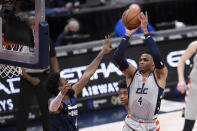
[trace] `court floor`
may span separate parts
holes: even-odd
[[[162,112],[163,113],[159,114],[158,119],[160,123],[160,131],[182,131],[182,130],[184,123],[184,118],[182,118],[182,109],[185,103],[181,102],[166,100],[162,100],[160,112]],[[121,131],[124,124],[124,122],[123,121],[120,121],[116,122],[94,126],[86,128],[81,128],[80,131]],[[195,124],[193,131],[197,131],[197,124]]]
[[[184,122],[184,120],[181,116],[182,112],[180,111],[175,111],[177,112],[166,113],[159,115],[158,118],[160,122],[160,128],[161,130],[159,131],[182,131],[183,126]],[[122,121],[120,122],[116,122],[108,124],[86,128],[80,129],[80,131],[121,131],[122,127],[124,124],[124,122]],[[197,131],[197,125],[196,123],[194,128],[193,131]]]
[[[127,111],[122,107],[117,107],[113,109],[107,109],[99,111],[87,113],[79,115],[78,123],[80,128],[80,130],[78,131],[121,131],[124,124],[124,118],[126,113],[127,115]],[[183,102],[172,101],[166,100],[162,100],[162,102],[160,110],[161,113],[159,114],[158,119],[160,122],[160,131],[182,131],[182,130],[184,123],[184,118],[181,117],[182,113],[181,109],[182,109],[184,105]],[[39,125],[29,126],[27,130],[28,131],[43,131],[42,128],[41,124],[37,124]],[[13,128],[9,128],[5,129],[4,127],[3,131],[15,131],[14,127]],[[197,131],[197,124],[195,124],[193,131]],[[0,127],[0,131],[2,130]]]

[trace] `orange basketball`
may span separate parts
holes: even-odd
[[[130,30],[133,29],[138,28],[136,27],[140,26],[140,20],[138,19],[138,15],[139,15],[141,11],[139,9],[135,8],[133,8],[125,10],[122,16],[122,22],[125,27]]]

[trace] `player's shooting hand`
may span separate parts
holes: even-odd
[[[129,37],[131,37],[134,33],[135,35],[136,31],[140,28],[138,27],[134,29],[130,30],[125,27],[126,33],[125,35]]]
[[[68,83],[70,82],[66,81],[64,87],[62,88],[61,93],[63,96],[66,95],[66,94],[68,91],[70,87],[71,89],[72,83]]]
[[[112,40],[109,35],[107,36],[105,36],[105,40],[103,42],[102,52],[105,54],[107,54],[114,50],[115,49],[110,47],[110,46],[112,42]]]
[[[149,33],[148,32],[147,25],[148,27],[148,17],[147,10],[144,16],[144,13],[142,12],[138,15],[138,19],[141,21],[141,25],[140,26],[142,30],[144,33],[145,34]]]
[[[186,88],[186,84],[185,81],[179,81],[177,87],[178,91],[179,91],[183,94],[184,93]]]

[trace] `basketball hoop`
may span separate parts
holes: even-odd
[[[7,78],[5,77],[11,78],[19,76],[22,74],[22,70],[21,67],[14,66],[5,64],[0,64],[0,74],[1,78]],[[7,50],[19,52],[23,52],[23,45],[12,43],[5,42],[4,39],[2,39],[2,49]],[[3,38],[3,36],[1,37]]]

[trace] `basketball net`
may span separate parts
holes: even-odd
[[[21,67],[14,66],[5,64],[0,64],[0,77],[3,78],[7,78],[5,77],[11,78],[19,76],[22,74],[22,70]],[[24,48],[26,47],[24,46],[19,44],[9,43],[8,43],[3,40],[2,43],[2,49],[12,51],[21,52],[25,52],[28,50]]]

